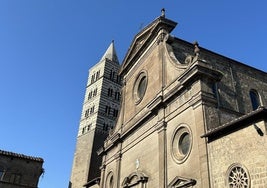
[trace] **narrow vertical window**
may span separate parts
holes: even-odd
[[[96,96],[97,94],[97,88],[96,88],[93,93],[93,96]]]
[[[96,80],[98,80],[100,75],[100,71],[97,71],[96,76]]]
[[[110,79],[112,79],[113,73],[112,69],[110,72]]]
[[[113,93],[113,89],[110,89],[110,97],[112,97]]]
[[[88,108],[85,112],[85,117],[87,118],[89,115],[89,110]]]
[[[91,78],[91,82],[92,84],[95,80],[95,74],[93,74]]]
[[[108,115],[110,115],[111,107],[109,105],[108,110]]]
[[[250,94],[249,92],[252,106],[252,109],[255,110],[260,106],[260,102],[258,92],[255,90],[250,90]]]
[[[5,170],[4,168],[0,166],[0,181],[3,179]]]
[[[91,90],[88,96],[88,100],[92,98],[92,92]]]

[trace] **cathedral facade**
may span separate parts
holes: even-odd
[[[267,73],[201,47],[196,42],[192,43],[182,40],[171,35],[172,30],[176,27],[177,23],[165,17],[164,10],[162,15],[153,21],[136,35],[119,69],[119,75],[122,79],[121,97],[120,108],[116,122],[103,143],[102,147],[98,148],[97,153],[102,159],[100,167],[101,172],[98,178],[85,182],[84,187],[119,188],[182,188],[187,187],[210,188],[254,188],[267,187],[267,123],[267,96]]]

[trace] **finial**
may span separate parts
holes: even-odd
[[[165,9],[163,7],[161,10],[161,17],[164,17],[165,19]]]
[[[200,48],[199,50],[199,45],[197,41],[195,41],[193,42],[194,48],[194,52],[195,56],[199,56]]]

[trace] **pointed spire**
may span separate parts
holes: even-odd
[[[114,40],[113,39],[110,45],[103,56],[102,57],[100,61],[107,59],[108,59],[115,62],[119,63],[115,48],[114,44]]]

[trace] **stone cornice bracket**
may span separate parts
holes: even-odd
[[[211,68],[201,61],[197,61],[191,65],[178,79],[177,81],[181,83],[182,85],[186,85],[189,83],[194,81],[194,80],[207,78],[211,79],[215,81],[220,81],[223,76],[222,73],[216,70]]]
[[[106,169],[106,165],[104,164],[100,166],[100,170],[105,170]]]
[[[116,161],[117,160],[121,160],[122,156],[123,155],[119,152],[117,153],[116,153],[114,157]]]
[[[165,121],[160,121],[162,122],[158,122],[155,126],[155,130],[157,130],[159,132],[163,131],[161,130],[166,130],[167,124],[167,122]]]
[[[104,147],[100,147],[97,151],[97,155],[100,156],[101,155],[105,155],[105,152]]]
[[[161,29],[159,32],[157,39],[157,44],[159,45],[161,42],[166,41],[166,35],[167,37],[169,33],[164,29]]]
[[[111,135],[110,140],[113,142],[111,143],[116,143],[120,141],[120,136],[122,136],[118,133],[114,133],[116,134]]]

